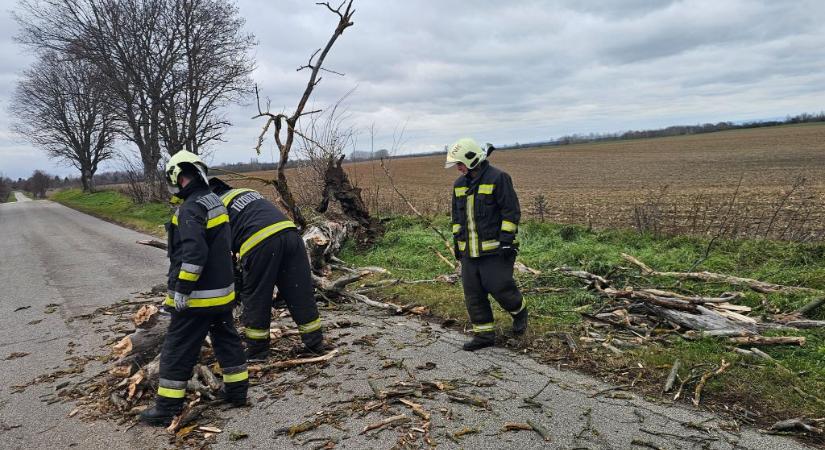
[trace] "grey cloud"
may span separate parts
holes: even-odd
[[[395,130],[406,128],[404,151],[434,150],[465,134],[482,140],[503,143],[546,139],[564,134],[623,130],[712,121],[755,119],[823,109],[825,74],[825,4],[817,0],[786,1],[752,0],[623,0],[556,1],[356,0],[355,26],[347,30],[330,54],[326,67],[346,73],[344,78],[328,73],[313,95],[312,107],[325,108],[357,86],[347,101],[351,122],[362,130],[374,122],[378,131],[376,146],[390,147]],[[237,4],[260,44],[256,51],[259,67],[254,76],[275,111],[291,111],[306,83],[307,72],[294,72],[328,38],[336,18],[312,2],[297,0],[240,0]],[[234,125],[213,154],[216,162],[246,160],[255,156],[252,148],[263,121],[249,119],[257,111],[251,97],[244,106],[233,107],[228,114]],[[4,32],[0,47],[0,82],[9,85],[26,64]],[[8,148],[14,147],[15,158],[26,151],[17,144],[5,144],[0,134],[0,171],[6,171]],[[260,159],[274,160],[272,144],[268,142]],[[5,104],[10,90],[0,85],[0,100]]]

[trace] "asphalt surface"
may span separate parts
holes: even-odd
[[[412,317],[393,316],[357,304],[322,310],[325,323],[337,322],[341,326],[328,328],[328,335],[340,352],[327,363],[276,373],[274,378],[251,389],[252,407],[219,411],[222,433],[215,435],[214,448],[315,448],[332,441],[336,448],[390,449],[406,438],[416,447],[423,445],[423,421],[402,403],[375,401],[373,387],[386,391],[431,381],[454,390],[415,393],[407,398],[421,405],[430,416],[429,439],[438,448],[563,448],[620,449],[635,448],[788,449],[807,448],[795,441],[745,428],[733,432],[724,420],[699,410],[650,402],[583,375],[539,364],[529,357],[503,349],[486,349],[472,354],[459,350],[465,335]],[[43,402],[54,394],[56,382],[35,383],[17,394],[10,386],[27,383],[43,374],[70,367],[72,357],[99,356],[108,352],[104,344],[113,337],[106,327],[108,318],[85,320],[72,319],[163,282],[166,263],[164,252],[133,243],[148,237],[107,223],[47,201],[32,201],[0,205],[0,283],[3,287],[0,308],[0,363],[4,383],[0,384],[0,448],[169,448],[169,436],[159,430],[141,426],[132,427],[104,421],[86,422],[68,416],[74,405]],[[534,431],[500,431],[506,422],[524,422],[530,420],[547,428],[552,441],[546,442]],[[403,413],[411,421],[405,425],[362,433],[366,426]],[[323,418],[318,428],[291,436],[275,430]],[[449,400],[456,393],[490,401],[486,408]],[[93,361],[78,375],[59,379],[76,381],[91,376],[103,368]],[[295,328],[288,318],[280,318],[275,326]],[[14,352],[30,354],[3,361]],[[523,399],[533,396],[532,406]]]
[[[18,191],[16,191],[14,192],[16,199],[16,201],[19,202],[31,201],[31,199],[26,196],[22,193]]]

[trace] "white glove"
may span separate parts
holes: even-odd
[[[177,292],[175,292],[174,300],[175,304],[175,307],[178,312],[185,310],[189,307],[188,302],[190,296],[188,295]]]

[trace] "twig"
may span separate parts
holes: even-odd
[[[365,427],[360,434],[364,434],[370,431],[382,428],[395,423],[405,422],[409,422],[411,419],[404,414],[400,414],[366,426]]]
[[[266,371],[273,369],[291,367],[328,361],[338,353],[338,349],[335,349],[324,355],[316,357],[286,360],[258,366],[250,366],[250,370]]]
[[[731,366],[731,363],[727,362],[723,359],[721,362],[721,364],[717,370],[708,372],[703,375],[700,380],[695,389],[693,402],[694,406],[699,406],[701,399],[702,391],[706,383],[711,377],[720,375]]]
[[[681,367],[681,361],[678,359],[676,359],[673,364],[670,372],[666,380],[663,391],[665,394],[671,391],[680,367]]]
[[[531,426],[533,430],[537,432],[543,438],[545,442],[551,441],[551,435],[549,431],[542,425],[528,418],[527,424]]]

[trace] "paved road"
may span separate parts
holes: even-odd
[[[491,400],[487,409],[450,401],[446,392],[433,392],[414,399],[431,415],[430,439],[440,448],[575,448],[608,449],[645,448],[632,445],[633,440],[664,448],[775,449],[806,448],[794,441],[745,429],[736,432],[722,431],[725,422],[709,414],[685,408],[661,405],[630,396],[610,394],[609,386],[588,377],[538,364],[527,356],[500,349],[488,349],[472,354],[460,351],[463,334],[409,317],[396,317],[360,306],[347,305],[324,311],[325,320],[345,324],[328,332],[340,351],[326,366],[309,366],[275,374],[273,379],[252,387],[252,407],[218,412],[223,433],[216,436],[215,448],[315,448],[329,440],[337,443],[336,448],[392,448],[405,438],[421,446],[420,420],[403,404],[375,402],[370,382],[378,389],[398,388],[400,382],[416,384],[427,380],[451,385],[463,394]],[[0,307],[0,359],[14,352],[30,352],[29,356],[0,362],[4,382],[0,387],[0,448],[42,447],[65,448],[168,448],[168,435],[142,426],[129,429],[109,422],[85,423],[67,416],[73,405],[43,403],[40,396],[54,392],[55,383],[36,384],[22,393],[12,393],[8,386],[24,383],[45,372],[69,366],[68,356],[103,354],[104,334],[95,332],[94,321],[68,319],[116,301],[162,281],[165,262],[163,252],[133,244],[143,236],[45,201],[0,205],[0,252],[4,259],[0,271],[3,292]],[[504,422],[541,422],[550,432],[553,441],[547,445],[532,431],[500,432]],[[393,428],[361,434],[365,426],[402,413],[413,421],[402,430]],[[316,419],[326,423],[291,438],[285,434],[273,435],[273,430]],[[527,407],[523,399],[534,394],[538,407]],[[278,327],[295,327],[288,319],[278,319]],[[232,442],[232,433],[249,437]],[[80,377],[87,376],[96,368],[92,365]]]
[[[16,199],[17,202],[22,202],[31,201],[31,199],[26,196],[22,193],[18,191],[16,191],[14,192]]]

